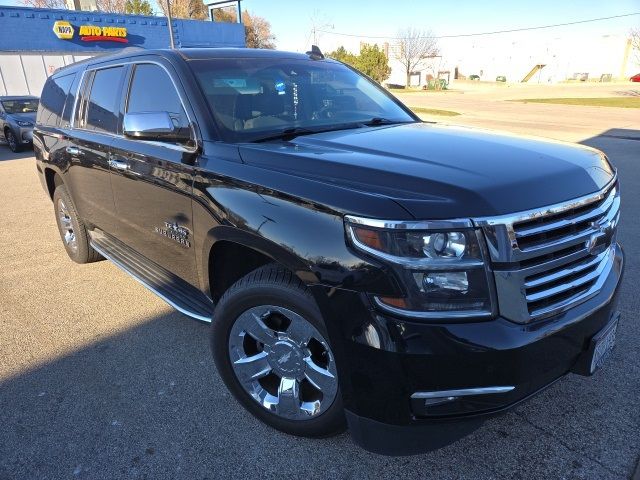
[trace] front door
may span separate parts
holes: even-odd
[[[193,146],[164,142],[139,140],[121,136],[111,145],[110,158],[112,185],[119,225],[117,237],[146,257],[181,277],[194,286],[199,287],[193,243],[192,201],[193,167],[187,163],[193,154]],[[133,66],[130,73],[129,92],[125,97],[123,109],[125,113],[168,112],[177,127],[188,128],[190,124],[180,96],[165,66],[154,63],[141,63]]]

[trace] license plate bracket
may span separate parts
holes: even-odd
[[[589,348],[582,354],[573,370],[574,372],[583,375],[593,375],[605,362],[612,352],[615,345],[616,335],[620,316],[620,312],[615,312],[606,326],[593,336],[589,343]]]
[[[590,373],[592,374],[603,365],[606,360],[610,355],[615,345],[616,336],[618,324],[618,320],[616,319],[595,337],[592,341],[594,347],[590,367]]]

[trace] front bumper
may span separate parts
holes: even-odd
[[[33,127],[20,127],[18,132],[17,133],[17,139],[23,144],[28,145],[26,144],[31,144],[33,141]]]
[[[340,382],[348,422],[354,440],[368,450],[386,454],[410,454],[441,447],[456,440],[479,426],[486,417],[504,410],[526,399],[571,371],[579,373],[593,336],[605,327],[616,313],[618,289],[623,270],[623,251],[616,245],[613,267],[600,292],[589,300],[555,316],[527,324],[517,324],[500,317],[491,320],[466,323],[428,323],[396,318],[374,311],[360,293],[335,291],[328,302],[339,331],[329,330],[339,361]],[[495,386],[513,386],[513,390],[483,395],[463,395],[451,401],[426,405],[425,400],[411,397],[415,392],[429,392]]]

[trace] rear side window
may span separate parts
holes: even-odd
[[[36,121],[41,125],[55,127],[59,125],[65,104],[66,98],[75,77],[75,73],[66,76],[56,77],[50,77],[45,84],[40,100]]]
[[[127,113],[158,112],[168,112],[171,117],[176,128],[188,131],[189,123],[179,95],[171,79],[163,68],[154,64],[140,64],[135,67],[127,105]]]
[[[62,119],[59,125],[62,128],[66,128],[70,127],[70,123],[73,110],[75,103],[76,96],[78,91],[78,85],[81,75],[74,75],[74,79],[69,90],[69,92],[66,98],[65,105],[63,109]]]
[[[118,117],[116,112],[119,102],[118,93],[123,71],[123,67],[113,67],[95,71],[92,82],[86,105],[84,120],[82,124],[85,129],[109,133],[116,133],[117,129]]]

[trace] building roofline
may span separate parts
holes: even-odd
[[[167,17],[163,15],[144,15],[120,13],[114,13],[101,11],[81,10],[75,10],[51,8],[45,8],[9,5],[0,5],[0,10],[11,10],[29,12],[37,12],[58,13],[62,15],[96,15],[112,17],[122,17],[146,19],[167,19]],[[175,18],[171,20],[190,20],[188,19],[177,19]]]

